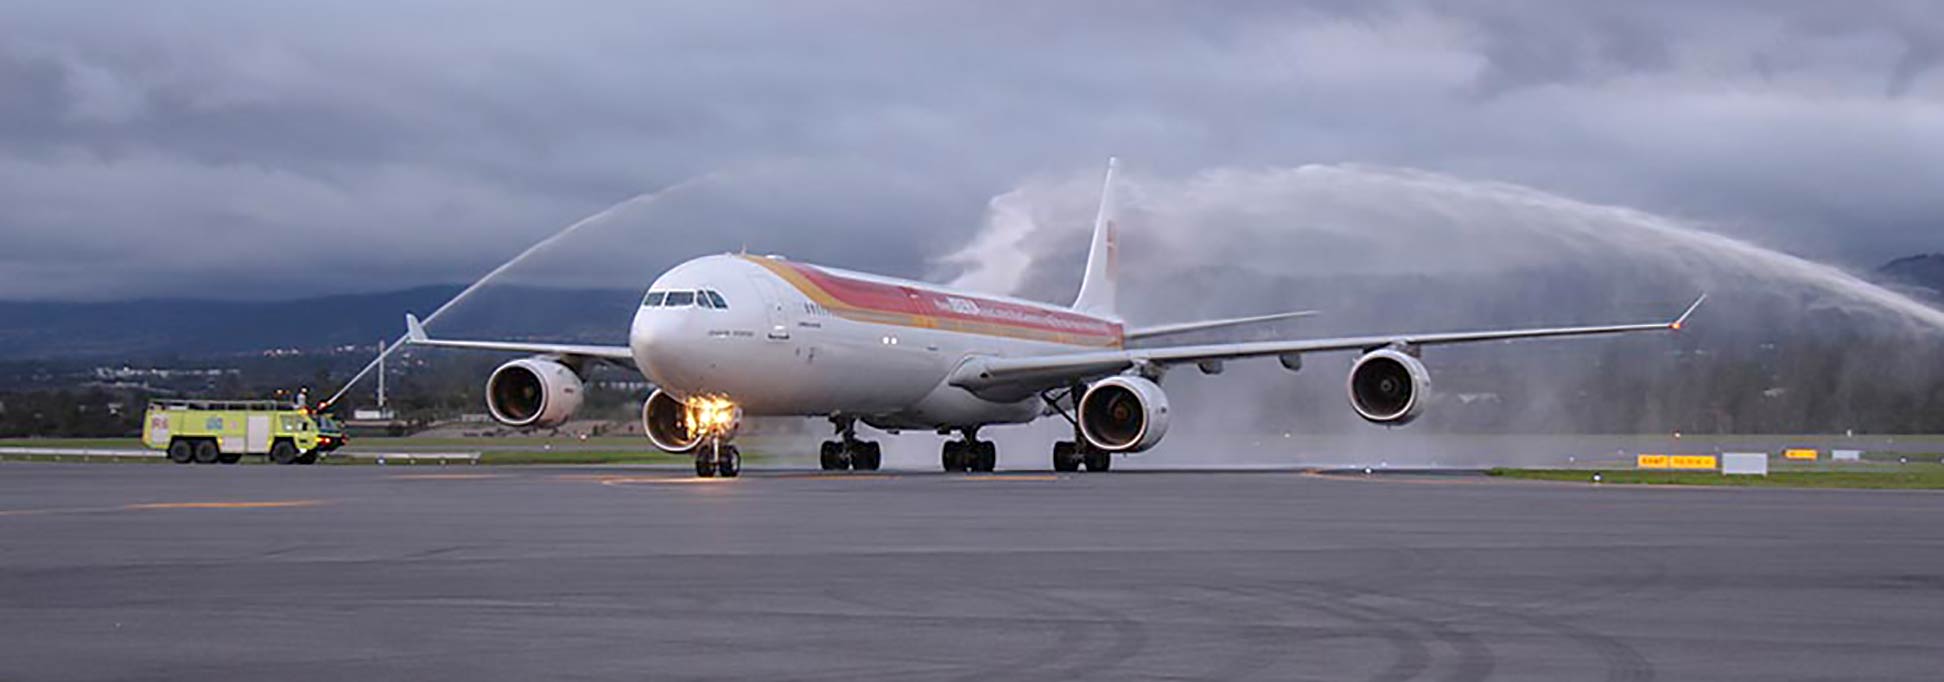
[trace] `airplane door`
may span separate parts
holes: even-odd
[[[775,341],[786,341],[790,339],[790,316],[788,315],[786,298],[776,283],[767,278],[752,276],[751,279],[765,300],[767,316],[766,338]]]

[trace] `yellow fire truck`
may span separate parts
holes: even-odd
[[[144,422],[143,443],[151,449],[166,450],[169,460],[178,463],[237,463],[243,455],[261,455],[278,464],[310,464],[347,443],[342,429],[330,415],[312,412],[301,406],[270,400],[157,400],[150,402]]]

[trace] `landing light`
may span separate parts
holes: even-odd
[[[728,399],[717,397],[692,398],[686,405],[686,422],[690,437],[695,438],[726,435],[734,430],[739,420],[741,411],[737,405]]]

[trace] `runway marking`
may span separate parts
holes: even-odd
[[[318,506],[325,503],[321,500],[287,500],[281,501],[247,502],[191,502],[169,503],[150,503],[126,505],[119,508],[129,510],[172,509],[243,509],[305,507]]]
[[[11,516],[27,516],[72,513],[90,513],[178,509],[247,509],[309,507],[327,504],[325,500],[286,500],[282,501],[242,502],[198,502],[144,503],[99,507],[0,510],[0,517]]]
[[[610,477],[597,481],[602,485],[612,486],[617,485],[651,484],[670,485],[702,485],[731,483],[739,479],[733,478],[671,477]]]
[[[509,476],[505,474],[405,474],[389,476],[388,478],[396,480],[470,480],[503,478]]]
[[[969,481],[1057,481],[1064,480],[1068,477],[1053,475],[1022,475],[1000,474],[998,475],[960,477],[956,480]]]

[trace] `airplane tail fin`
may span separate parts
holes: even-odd
[[[1078,295],[1072,307],[1075,311],[1106,316],[1116,316],[1117,270],[1117,220],[1114,182],[1117,160],[1110,157],[1103,186],[1100,205],[1093,231],[1086,269]]]

